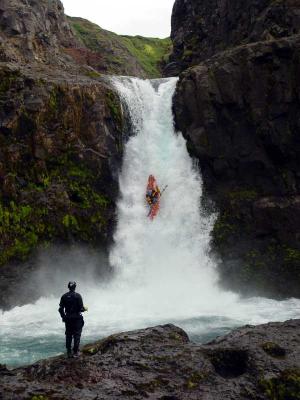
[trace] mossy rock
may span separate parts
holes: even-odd
[[[85,345],[82,349],[82,352],[87,355],[92,356],[98,353],[99,352],[103,354],[116,345],[118,341],[114,335],[109,336],[109,337],[94,343]]]
[[[189,390],[193,390],[199,387],[200,383],[205,380],[206,377],[207,379],[207,373],[203,372],[201,372],[195,371],[197,372],[193,372],[191,375],[187,380],[184,386]]]
[[[0,98],[5,95],[9,90],[15,83],[17,79],[21,77],[20,71],[16,70],[6,69],[1,69],[0,74]]]
[[[293,369],[288,369],[284,370],[281,374],[274,378],[270,379],[264,379],[260,381],[260,385],[265,394],[269,400],[300,400],[300,368],[295,368]]]
[[[220,246],[225,245],[231,236],[237,232],[238,228],[233,222],[233,220],[230,216],[228,212],[224,212],[223,214],[220,214],[214,225],[212,235],[215,245]]]
[[[121,105],[120,100],[116,93],[112,91],[108,90],[105,97],[107,106],[114,121],[120,129],[121,131],[123,127],[123,118]]]
[[[286,354],[286,350],[277,344],[273,342],[267,342],[262,345],[262,349],[269,355],[275,358],[284,358]]]

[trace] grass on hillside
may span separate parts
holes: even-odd
[[[68,17],[76,34],[86,47],[93,51],[102,53],[106,57],[107,61],[113,63],[117,60],[121,63],[128,63],[128,58],[134,57],[135,58],[149,78],[161,77],[161,72],[160,67],[163,60],[166,60],[168,55],[171,51],[171,42],[170,38],[163,39],[155,38],[147,38],[140,36],[136,36],[118,35],[112,32],[104,30],[95,24],[81,18]]]
[[[128,50],[132,55],[136,57],[139,62],[150,77],[157,77],[161,76],[160,67],[161,63],[166,60],[171,51],[171,42],[170,38],[161,39],[155,38],[147,38],[140,36],[121,36]]]

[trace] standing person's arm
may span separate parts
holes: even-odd
[[[61,316],[63,322],[65,322],[66,316],[64,310],[64,301],[63,296],[60,301],[59,308],[59,310],[58,310]]]
[[[82,298],[80,294],[78,294],[78,305],[80,312],[85,312],[86,310],[86,308],[84,307]]]

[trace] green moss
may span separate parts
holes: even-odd
[[[93,79],[95,79],[101,77],[101,74],[95,71],[85,71],[84,74],[89,77]]]
[[[231,201],[235,202],[248,201],[253,201],[258,198],[258,194],[256,190],[242,189],[243,190],[238,190],[230,192],[228,195]]]
[[[121,130],[122,128],[123,118],[122,113],[121,104],[119,99],[117,95],[112,91],[107,91],[106,96],[106,103],[110,111],[110,113],[113,119],[120,128]]]
[[[300,400],[300,369],[298,368],[284,370],[279,376],[271,379],[262,379],[260,382],[260,386],[269,400]]]
[[[4,264],[12,258],[20,260],[25,260],[27,257],[37,245],[39,235],[45,232],[46,226],[42,223],[41,218],[46,214],[48,210],[37,207],[33,209],[31,205],[18,205],[13,202],[6,206],[0,201],[0,247],[2,250],[0,254],[0,265]]]
[[[117,343],[117,338],[113,335],[110,336],[95,343],[86,345],[82,348],[82,352],[87,355],[93,356],[99,352],[103,353],[102,354],[106,352],[110,349]]]
[[[37,247],[58,238],[62,240],[69,240],[70,236],[81,241],[92,242],[96,241],[99,234],[105,230],[107,225],[107,210],[110,206],[110,200],[95,187],[96,176],[94,172],[78,161],[74,162],[66,155],[52,161],[48,159],[48,170],[38,175],[38,182],[36,175],[40,173],[33,168],[26,169],[27,188],[17,189],[28,192],[26,202],[22,203],[15,201],[8,202],[0,197],[0,266],[12,260],[26,260]],[[44,198],[51,203],[45,205]],[[66,197],[66,201],[62,200],[62,195]],[[41,202],[35,201],[40,198]]]
[[[256,270],[265,266],[265,264],[262,260],[262,256],[261,253],[254,249],[247,252],[244,257],[246,261],[252,265]]]
[[[284,261],[288,263],[294,264],[298,264],[300,267],[300,250],[298,249],[286,247],[284,249]]]
[[[262,344],[262,349],[269,355],[276,358],[281,358],[285,357],[286,353],[285,349],[284,349],[277,344],[273,342],[267,342]]]
[[[123,36],[122,39],[128,50],[139,62],[149,77],[153,78],[161,76],[160,68],[160,64],[166,56],[168,54],[171,52],[171,41],[169,38],[163,39],[151,38],[147,38],[139,36],[132,37],[130,36]]]
[[[50,117],[57,113],[59,108],[61,99],[63,96],[64,95],[62,90],[60,87],[54,86],[50,93],[49,100],[49,104],[48,102],[49,107],[50,113],[49,112]]]
[[[231,235],[235,233],[237,228],[236,227],[233,223],[231,223],[229,218],[229,214],[225,212],[219,216],[214,226],[212,236],[213,234],[214,241],[216,245],[220,245],[224,244]]]
[[[63,223],[64,227],[71,231],[80,229],[79,228],[78,223],[76,217],[72,215],[65,215],[62,220],[62,225]]]
[[[189,49],[185,49],[183,53],[183,57],[184,59],[188,59],[194,54],[193,50]]]
[[[169,337],[171,340],[180,341],[184,340],[183,339],[181,335],[175,332],[174,332],[170,334]]]
[[[206,378],[206,373],[194,372],[188,379],[185,384],[185,387],[190,390],[192,390],[198,388],[200,383]]]
[[[9,91],[15,82],[20,76],[20,72],[7,69],[2,69],[0,72],[0,97],[1,97],[7,93],[7,91]]]
[[[58,86],[47,82],[31,80],[21,76],[18,72],[7,71],[3,68],[0,72],[0,94],[6,102],[5,91],[13,89],[20,106],[15,118],[11,122],[8,134],[0,134],[0,142],[5,180],[5,190],[0,191],[0,266],[12,262],[22,262],[30,257],[38,247],[57,241],[62,242],[79,241],[94,245],[106,239],[112,205],[110,197],[106,195],[107,189],[102,179],[105,163],[92,154],[81,159],[79,155],[77,138],[79,134],[83,145],[88,147],[91,139],[90,133],[84,132],[85,122],[80,114],[85,108],[93,104],[93,95],[79,90],[74,91],[68,96],[68,90],[64,84]],[[24,98],[27,92],[24,88],[29,87],[33,90],[43,85],[49,96],[44,107],[37,113],[26,109]],[[111,109],[118,115],[117,102],[113,95],[109,98]],[[65,111],[66,104],[70,105],[71,110]]]

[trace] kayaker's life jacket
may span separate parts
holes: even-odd
[[[146,194],[146,199],[149,205],[153,205],[154,204],[158,201],[160,193],[160,190],[157,186],[156,188],[152,190],[148,190]]]

